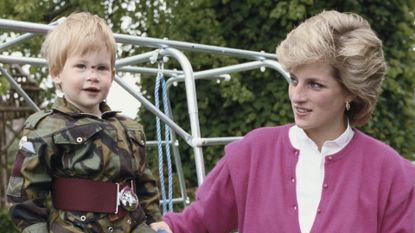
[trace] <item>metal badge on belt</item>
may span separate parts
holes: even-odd
[[[137,195],[134,192],[129,186],[125,186],[120,192],[119,200],[121,205],[125,210],[129,211],[133,211],[136,209],[137,209],[139,203]]]
[[[130,212],[135,210],[138,208],[139,204],[139,200],[137,195],[135,194],[134,189],[134,182],[132,179],[130,182],[130,186],[127,185],[120,190],[119,184],[117,183],[118,196],[117,197],[117,205],[115,213],[116,215],[118,212],[118,206],[120,206],[124,209]]]

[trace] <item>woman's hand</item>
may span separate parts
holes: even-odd
[[[157,231],[162,230],[168,233],[173,233],[172,231],[166,222],[162,221],[159,222],[151,223],[150,226],[153,230]]]

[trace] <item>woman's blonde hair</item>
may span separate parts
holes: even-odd
[[[326,62],[331,65],[334,77],[336,77],[347,93],[351,94],[355,97],[350,104],[351,108],[346,113],[350,122],[353,126],[366,124],[371,117],[375,107],[380,91],[380,86],[386,71],[386,66],[382,46],[382,42],[371,28],[368,22],[359,15],[352,13],[342,13],[332,10],[330,11],[324,11],[319,14],[308,19],[301,24],[287,35],[286,39],[280,43],[276,50],[278,59],[282,66],[289,72],[295,68],[302,65],[318,62]]]
[[[111,30],[102,18],[87,12],[81,12],[79,13],[73,13],[61,24],[57,26],[48,33],[42,47],[42,53],[48,62],[49,70],[50,74],[57,74],[61,72],[69,55],[74,54],[79,54],[83,55],[88,53],[106,49],[111,55],[111,70],[113,70],[115,66],[116,48],[116,43]]]

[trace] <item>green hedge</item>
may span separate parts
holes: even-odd
[[[6,210],[1,210],[0,213],[0,225],[1,233],[18,233],[17,229],[14,226],[12,222],[8,216]]]

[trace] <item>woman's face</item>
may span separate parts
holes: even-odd
[[[313,63],[300,66],[292,70],[291,75],[291,81],[289,85],[289,96],[291,103],[296,125],[304,130],[310,138],[316,138],[327,140],[331,140],[336,138],[344,132],[345,128],[345,118],[344,114],[346,101],[351,101],[351,97],[347,95],[340,84],[332,74],[332,69],[330,65],[326,63]]]

